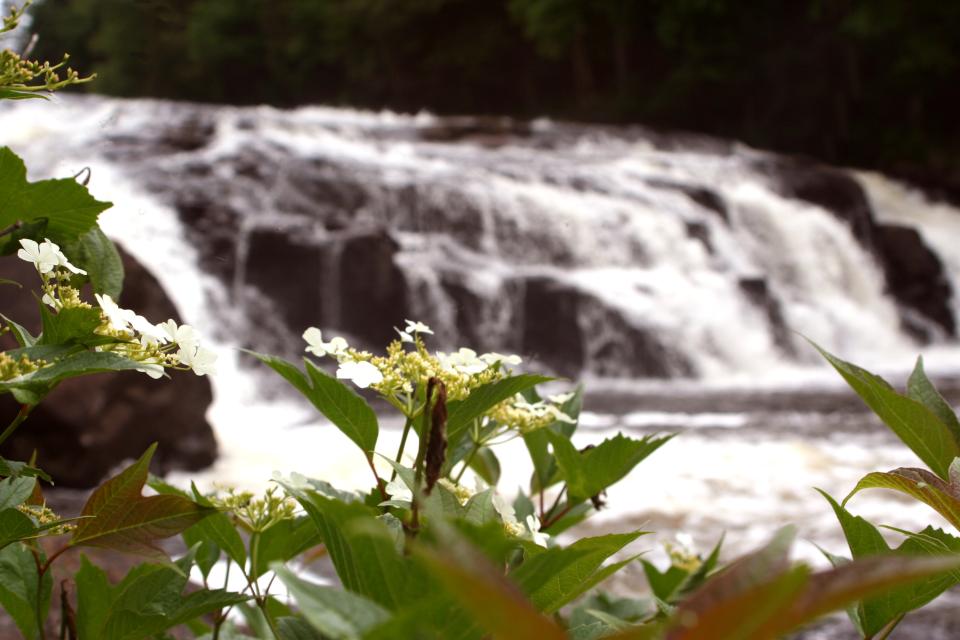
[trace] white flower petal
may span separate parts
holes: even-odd
[[[383,375],[374,365],[369,362],[363,361],[347,361],[341,362],[336,374],[336,378],[351,380],[354,384],[360,388],[366,388],[383,380]]]

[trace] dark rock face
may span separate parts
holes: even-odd
[[[793,334],[789,330],[785,321],[782,307],[780,302],[770,290],[765,279],[761,278],[741,278],[738,284],[741,290],[754,305],[763,311],[770,326],[771,333],[777,345],[787,354],[795,355],[797,351],[792,338]]]
[[[896,225],[878,225],[878,249],[884,257],[883,266],[891,292],[903,303],[938,325],[951,336],[956,334],[956,325],[949,303],[952,293],[950,285],[945,276],[943,266],[939,258],[925,243],[915,228]],[[933,338],[929,328],[908,317],[905,321],[906,328],[919,339],[926,340]]]
[[[575,376],[587,368],[600,375],[654,378],[669,378],[693,374],[693,366],[681,354],[667,346],[654,330],[633,325],[618,312],[587,293],[546,277],[533,277],[525,280],[521,350],[562,375]]]
[[[647,183],[651,186],[657,188],[679,191],[683,193],[693,201],[705,209],[715,212],[725,222],[729,223],[729,215],[727,206],[723,199],[716,191],[703,187],[698,187],[662,180],[648,180]]]
[[[257,288],[261,295],[272,302],[289,327],[306,327],[319,324],[323,318],[325,298],[322,294],[322,284],[319,279],[325,270],[324,257],[321,248],[313,245],[297,242],[297,235],[284,231],[258,230],[250,235],[247,259],[245,265],[245,282]]]
[[[549,278],[532,278],[525,281],[525,292],[523,303],[522,351],[528,354],[563,375],[575,376],[582,370],[586,360],[586,356],[579,316],[581,294]]]
[[[347,327],[365,339],[375,344],[384,344],[395,338],[392,327],[402,325],[404,318],[408,316],[406,279],[394,260],[398,247],[397,243],[385,232],[367,233],[348,238],[339,248],[339,259],[340,309],[338,326]]]
[[[174,372],[170,380],[154,380],[135,371],[111,374],[99,374],[68,380],[59,385],[35,410],[0,452],[5,457],[27,460],[35,449],[38,453],[37,463],[53,477],[59,487],[92,487],[123,460],[139,456],[153,442],[159,442],[153,470],[161,473],[174,469],[196,470],[210,465],[216,457],[217,445],[213,432],[204,415],[212,400],[210,381],[187,372]],[[122,304],[153,320],[178,317],[177,311],[155,278],[133,259],[124,255],[126,275]],[[29,290],[38,279],[30,264],[6,258],[0,265],[2,276],[24,283],[24,289],[5,293],[1,312],[17,320],[38,318],[36,303]],[[5,422],[15,415],[18,405],[8,394],[0,397],[0,415]],[[37,321],[24,323],[34,334],[40,330]]]

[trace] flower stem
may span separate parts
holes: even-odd
[[[386,492],[385,484],[382,478],[378,474],[374,466],[372,454],[367,454],[366,457],[368,464],[374,476],[379,491],[384,502],[387,501],[389,498]]]
[[[13,420],[0,435],[0,444],[3,444],[13,433],[17,428],[28,416],[35,405],[27,404],[22,404],[17,415]]]
[[[400,464],[410,430],[412,426],[413,419],[408,416],[404,425],[401,439],[395,459],[398,465]],[[391,482],[396,478],[397,472],[396,468],[395,468],[390,478]]]

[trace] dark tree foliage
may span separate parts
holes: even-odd
[[[34,9],[34,29],[42,35],[38,54],[55,60],[64,49],[74,52],[76,66],[101,74],[95,90],[120,95],[152,96],[243,104],[268,103],[284,106],[315,102],[447,113],[504,113],[522,116],[544,115],[688,129],[739,138],[756,145],[817,156],[831,161],[883,168],[960,190],[960,129],[956,117],[960,95],[960,3],[931,0],[445,0],[45,0]]]

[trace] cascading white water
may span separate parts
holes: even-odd
[[[840,219],[816,206],[780,195],[752,165],[762,154],[739,146],[728,152],[655,149],[648,140],[602,131],[576,131],[541,121],[535,128],[540,138],[553,141],[551,149],[509,140],[495,147],[418,140],[417,132],[436,123],[434,119],[317,108],[293,110],[186,107],[159,102],[59,97],[54,104],[26,103],[4,108],[0,140],[26,156],[34,176],[63,175],[92,166],[94,192],[121,204],[107,217],[109,229],[162,278],[187,316],[221,316],[229,298],[243,288],[248,232],[288,227],[301,234],[306,216],[285,211],[277,202],[284,185],[283,167],[292,156],[354,172],[366,199],[353,213],[353,223],[393,227],[401,248],[396,260],[412,288],[411,312],[432,322],[449,342],[458,339],[454,303],[444,289],[443,272],[459,271],[466,287],[484,299],[487,330],[506,334],[514,317],[502,304],[507,283],[519,273],[544,276],[591,296],[628,323],[653,335],[687,359],[691,374],[705,379],[750,379],[814,360],[809,349],[795,349],[788,358],[764,311],[739,288],[743,279],[761,279],[781,308],[784,325],[858,361],[875,366],[907,358],[917,347],[901,330],[895,304],[885,292],[882,272]],[[172,213],[163,206],[200,162],[224,182],[237,177],[229,159],[252,149],[262,153],[264,163],[276,163],[281,175],[260,189],[212,194],[243,215],[233,255],[214,256],[239,265],[224,293],[211,278],[185,278],[206,283],[205,293],[178,294],[185,265],[197,265],[176,220],[156,221]],[[216,129],[203,149],[148,158],[106,159],[117,146],[157,136],[166,121],[192,108],[211,118]],[[880,217],[919,225],[955,275],[960,265],[938,230],[950,209],[904,207],[905,191],[877,207]],[[166,231],[146,232],[152,256],[113,220],[140,226],[149,217],[147,226],[170,225]],[[690,199],[681,188],[708,188],[725,206],[724,215]],[[896,189],[892,182],[873,176],[861,177],[873,196]],[[584,326],[587,369],[592,359],[590,335],[603,333],[605,326]],[[143,185],[145,175],[159,171],[170,177],[167,183]],[[397,201],[404,188],[416,190],[416,203]],[[311,231],[321,239],[332,234],[314,223]],[[159,250],[164,236],[171,244],[169,253]],[[230,330],[241,330],[235,317]]]

